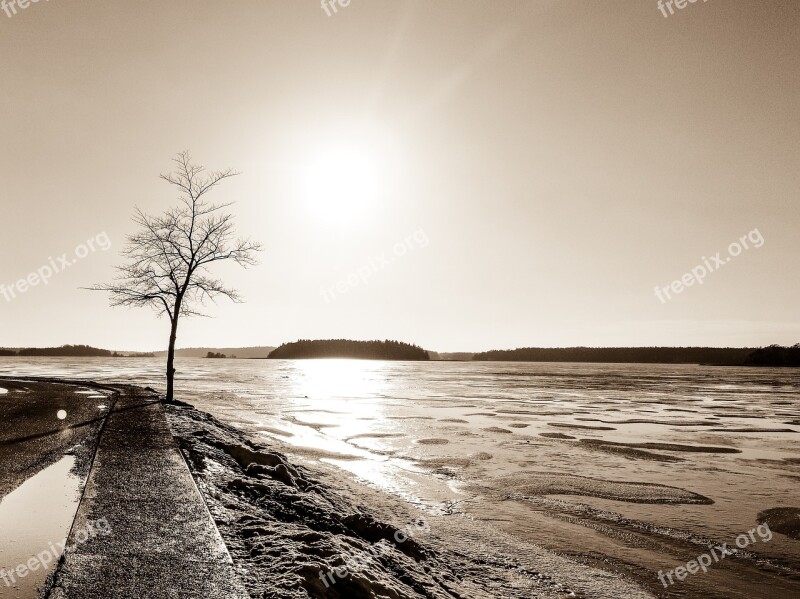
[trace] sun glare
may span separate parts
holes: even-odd
[[[322,219],[341,223],[352,221],[364,215],[374,204],[377,191],[377,179],[374,161],[365,153],[349,148],[340,148],[329,152],[321,153],[308,169],[306,175],[306,188],[309,207],[312,213]]]
[[[382,388],[383,383],[380,377],[375,374],[375,366],[365,361],[348,359],[317,359],[313,360],[298,361],[296,368],[298,391],[312,399],[320,399],[329,402],[339,399],[372,399]]]

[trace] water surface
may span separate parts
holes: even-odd
[[[19,598],[38,597],[36,589],[41,586],[47,575],[54,567],[63,550],[63,545],[73,521],[78,505],[82,483],[81,478],[72,474],[76,461],[73,456],[68,455],[34,475],[0,501],[0,597]]]
[[[526,540],[589,559],[602,554],[653,572],[686,564],[676,545],[685,542],[728,542],[755,526],[757,513],[770,508],[796,506],[800,503],[800,372],[788,369],[707,367],[688,365],[651,365],[461,362],[380,362],[337,360],[286,361],[179,359],[178,397],[275,444],[301,461],[331,463],[350,475],[435,512],[466,511]],[[161,359],[105,359],[7,358],[0,360],[0,373],[60,376],[143,384],[163,389]],[[674,487],[675,502],[643,503],[624,489],[605,493],[616,482],[637,482]],[[800,564],[798,542],[776,533],[771,541],[748,548],[756,554]],[[588,494],[548,493],[548,475],[559,485],[570,477],[590,477]],[[760,596],[740,587],[753,575],[740,572],[741,584],[729,574],[713,584],[729,586],[729,596]],[[613,518],[645,529],[639,540],[608,529]],[[707,502],[686,503],[681,496],[707,497]],[[677,547],[658,549],[661,542]]]

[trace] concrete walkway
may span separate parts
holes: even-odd
[[[169,599],[250,599],[235,572],[230,556],[170,432],[162,407],[155,395],[139,389],[123,387],[112,412],[105,424],[83,497],[67,543],[68,547],[48,599],[113,599],[118,598]]]

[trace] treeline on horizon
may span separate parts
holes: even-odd
[[[792,347],[773,345],[766,348],[724,348],[702,347],[601,347],[537,348],[531,347],[508,350],[495,350],[478,353],[473,356],[473,361],[511,361],[558,362],[627,363],[697,364],[737,366],[751,365],[780,366],[799,365],[800,343]]]
[[[283,344],[269,354],[268,359],[302,359],[325,358],[345,358],[387,360],[404,360],[425,361],[430,360],[429,352],[418,346],[393,340],[356,341],[343,339],[330,339],[328,340],[301,340]]]
[[[59,347],[43,348],[0,349],[0,356],[41,357],[124,357],[127,355],[112,351],[93,347],[86,345],[64,345]],[[142,357],[153,357],[153,354],[142,353],[134,355]]]
[[[661,347],[595,348],[591,347],[547,348],[526,347],[509,350],[494,350],[473,354],[458,354],[458,359],[470,361],[622,363],[703,364],[723,366],[761,366],[800,367],[800,343],[793,346],[772,345],[760,348]],[[334,339],[330,340],[302,340],[281,345],[267,356],[271,359],[346,358],[384,360],[406,360],[425,361],[439,359],[439,354],[431,353],[416,345],[395,341],[360,341]],[[123,353],[81,345],[66,345],[52,348],[0,348],[0,356],[41,357],[155,357],[154,353]],[[208,352],[206,358],[236,357],[225,353]]]
[[[785,347],[778,345],[772,345],[758,349],[751,353],[745,360],[745,365],[750,366],[777,366],[800,367],[800,343],[790,347]]]

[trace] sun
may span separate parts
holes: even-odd
[[[350,222],[361,217],[373,207],[378,189],[376,167],[374,161],[366,152],[347,147],[342,147],[320,153],[307,169],[305,177],[307,199],[310,211],[316,216],[324,220],[340,223]]]

